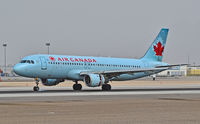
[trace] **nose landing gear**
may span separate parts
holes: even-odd
[[[39,91],[39,85],[38,87],[39,83],[39,80],[38,79],[34,79],[36,80],[36,86],[33,87],[33,91]]]
[[[33,91],[39,91],[39,87],[38,86],[34,86],[33,89]]]

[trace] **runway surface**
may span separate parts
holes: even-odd
[[[126,95],[147,95],[175,94],[200,94],[200,85],[184,85],[180,86],[119,86],[113,87],[111,91],[102,91],[101,88],[92,88],[84,87],[82,91],[73,91],[72,88],[68,87],[42,87],[39,92],[34,92],[32,91],[32,87],[1,87],[0,90],[0,98],[13,97],[36,97],[55,96],[75,96],[73,97],[80,96],[108,96],[113,95],[111,96]]]
[[[130,124],[134,123],[145,124],[188,124],[186,123],[195,124],[200,123],[200,84],[191,84],[193,85],[149,86],[114,86],[112,91],[103,91],[99,88],[93,88],[83,87],[83,91],[77,92],[73,91],[71,87],[41,87],[39,92],[33,92],[31,87],[0,87],[0,123],[7,124],[19,123],[20,124],[53,124],[57,123],[62,124],[100,124],[104,123],[113,124]]]

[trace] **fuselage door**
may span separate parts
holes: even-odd
[[[47,62],[45,58],[46,57],[40,57],[41,65],[41,70],[47,70]]]
[[[88,65],[87,62],[84,62],[84,69],[88,69]]]
[[[90,69],[91,67],[89,62],[84,62],[84,69]]]

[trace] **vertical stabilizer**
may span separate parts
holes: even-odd
[[[146,53],[141,59],[145,60],[158,61],[162,61],[164,50],[167,38],[168,32],[169,29],[164,29],[165,28],[161,29],[161,30],[156,38]]]

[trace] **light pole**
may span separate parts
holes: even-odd
[[[4,51],[4,72],[6,75],[6,50],[7,44],[5,43],[3,43]]]
[[[48,53],[49,55],[49,51],[50,43],[46,43],[45,45],[46,45],[48,49]]]

